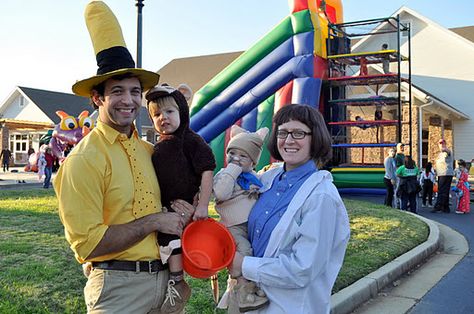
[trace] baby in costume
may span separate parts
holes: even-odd
[[[221,217],[221,221],[229,230],[233,236],[237,246],[237,250],[244,255],[248,256],[253,254],[251,245],[248,239],[247,224],[249,214],[258,197],[259,189],[262,185],[254,169],[258,162],[262,151],[263,143],[268,132],[268,128],[262,128],[253,134],[235,125],[231,129],[231,137],[226,150],[227,166],[219,171],[214,177],[213,190],[216,201],[216,209]],[[237,292],[238,307],[241,312],[256,310],[267,305],[269,301],[265,294],[255,284],[236,274],[230,273],[231,277],[236,279],[237,283],[233,290]],[[217,307],[228,308],[228,290]]]

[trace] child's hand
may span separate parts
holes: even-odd
[[[194,214],[193,219],[194,221],[199,220],[207,219],[208,217],[208,207],[206,206],[197,206],[195,211]]]
[[[91,262],[87,262],[83,264],[82,265],[83,273],[86,278],[88,278],[92,270],[92,264]]]

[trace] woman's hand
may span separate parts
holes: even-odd
[[[176,200],[171,203],[171,208],[182,217],[186,226],[190,221],[191,223],[191,218],[193,217],[195,210],[194,206],[183,200]]]
[[[237,251],[236,250],[232,264],[228,267],[231,277],[234,278],[241,277],[242,275],[242,268],[243,260],[244,256],[240,253]]]

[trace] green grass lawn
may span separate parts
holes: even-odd
[[[86,309],[83,300],[82,290],[86,280],[79,265],[75,260],[65,240],[61,223],[57,214],[57,201],[52,190],[35,189],[20,191],[0,191],[0,313],[85,313]],[[345,200],[351,223],[351,237],[346,254],[345,261],[334,288],[335,292],[345,287],[426,240],[429,230],[426,224],[412,216],[383,206],[362,202]],[[226,313],[222,311],[215,311],[209,281],[187,278],[194,292],[186,309],[186,313]],[[226,271],[222,271],[219,275],[221,295],[225,288]]]

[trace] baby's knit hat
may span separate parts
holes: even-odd
[[[258,163],[262,151],[262,147],[265,139],[269,131],[269,129],[265,127],[260,129],[255,132],[249,132],[242,128],[234,124],[231,129],[231,138],[226,149],[226,153],[232,148],[241,150],[247,153],[255,165]]]

